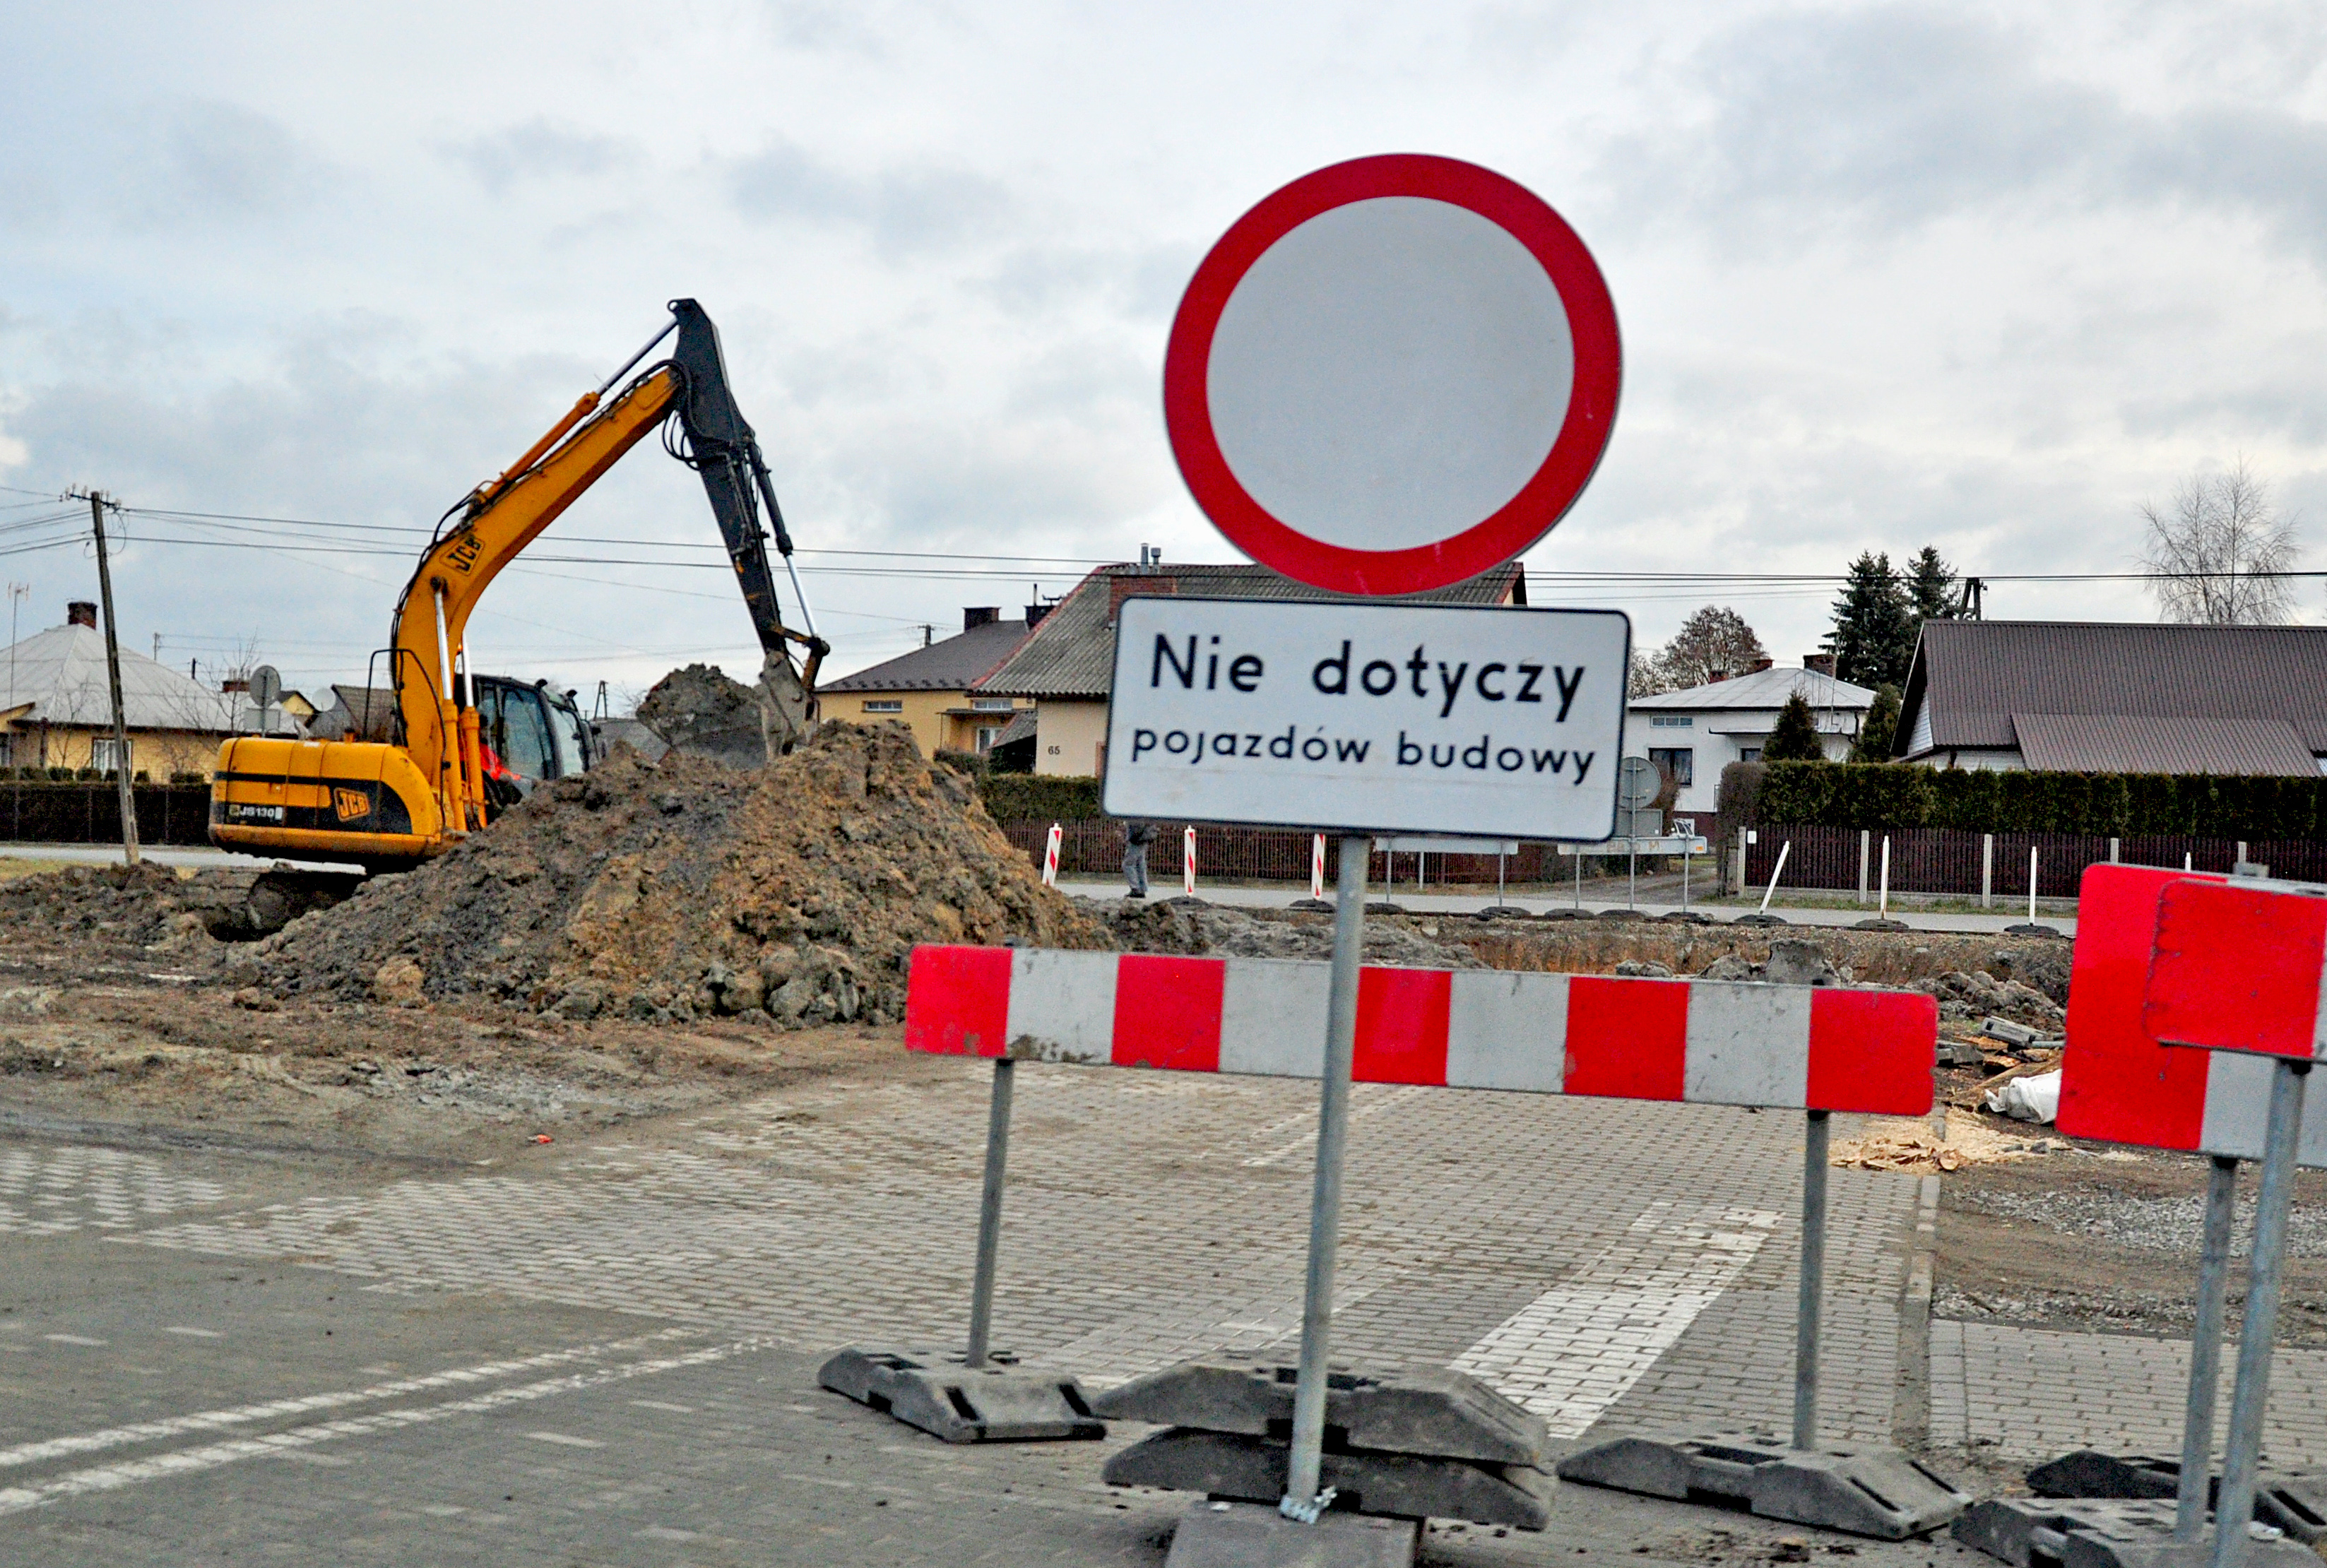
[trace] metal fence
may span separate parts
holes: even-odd
[[[1234,882],[1308,882],[1312,870],[1313,833],[1156,820],[1148,855],[1149,875],[1159,883],[1175,882],[1180,870],[1183,831],[1195,826],[1199,878]],[[1117,876],[1121,873],[1125,844],[1125,825],[1107,818],[1061,823],[1060,873]],[[1520,842],[1518,853],[1503,859],[1500,873],[1510,883],[1555,882],[1573,873],[1575,863],[1547,842]],[[1429,853],[1421,873],[1427,885],[1448,883],[1495,886],[1499,873],[1497,855]],[[1000,825],[1012,844],[1040,865],[1051,821],[1016,820]],[[1400,886],[1411,886],[1416,874],[1417,854],[1404,850],[1396,854],[1394,870]],[[1369,878],[1375,885],[1386,885],[1393,869],[1388,854],[1378,849],[1371,857]],[[1328,883],[1333,879],[1332,835],[1329,835]]]
[[[120,818],[117,784],[110,782],[51,782],[0,780],[0,835],[14,842],[95,844],[120,842]],[[133,785],[140,842],[154,845],[205,845],[211,789],[208,785]]]
[[[2028,896],[2031,849],[2036,852],[2037,891],[2040,897],[2074,897],[2086,867],[2109,862],[2180,869],[2185,863],[2197,871],[2228,872],[2240,854],[2240,842],[2220,838],[2158,835],[2121,836],[2042,833],[1982,833],[1966,830],[1923,828],[1884,830],[1762,825],[1746,854],[1746,881],[1755,886],[1766,885],[1783,845],[1790,844],[1780,887],[1855,891],[1863,885],[1872,897],[1880,882],[1883,844],[1890,842],[1890,887],[1893,891],[1978,896],[1986,883],[1999,904]],[[2273,875],[2309,881],[2327,877],[2327,844],[2307,841],[2250,841],[2243,845],[2247,859],[2268,865]],[[1734,831],[1723,847],[1735,847]]]

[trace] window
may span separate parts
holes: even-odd
[[[125,759],[122,753],[125,749],[134,756],[134,742],[117,742],[112,736],[92,738],[91,766],[101,772],[117,772],[122,770]]]
[[[1680,786],[1686,787],[1693,784],[1693,750],[1686,748],[1649,748],[1648,757],[1652,765]]]
[[[1014,699],[1007,697],[972,697],[970,705],[973,710],[980,712],[1013,712],[1014,705]]]
[[[975,748],[977,752],[984,753],[990,750],[995,740],[1002,732],[1003,726],[981,725],[975,729]]]
[[[496,684],[485,685],[479,695],[485,700],[479,712],[484,740],[507,769],[530,781],[556,776],[550,768],[553,744],[542,700],[536,691]]]
[[[867,699],[862,703],[862,711],[870,714],[902,714],[902,699]]]
[[[1740,761],[1746,762],[1759,762],[1762,756],[1762,749],[1759,747],[1740,747]]]
[[[1652,727],[1662,728],[1693,728],[1693,715],[1652,715],[1650,722]]]

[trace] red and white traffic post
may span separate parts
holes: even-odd
[[[1197,847],[1195,828],[1192,825],[1183,830],[1182,845],[1182,895],[1192,898],[1195,896],[1197,879]]]
[[[1042,872],[1042,882],[1047,887],[1056,887],[1062,834],[1062,825],[1053,822],[1047,834]]]
[[[1326,836],[1321,833],[1313,835],[1309,895],[1312,900],[1322,900],[1326,856]]]

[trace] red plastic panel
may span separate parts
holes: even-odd
[[[2067,1047],[2057,1126],[2068,1135],[2185,1151],[2199,1147],[2204,1117],[2208,1062],[2203,1053],[2168,1050],[2145,1031],[2142,1013],[2162,895],[2170,883],[2219,883],[2220,877],[2154,868],[2094,864],[2081,879],[2067,1020]]]
[[[1684,1094],[1689,987],[1686,982],[1577,975],[1569,981],[1565,1094],[1679,1101]]]
[[[2327,952],[2327,898],[2229,882],[2175,882],[2163,891],[2143,1022],[2151,1038],[2175,1044],[2310,1059],[2316,1052],[2323,952]]]
[[[904,1035],[908,1049],[923,1052],[996,1057],[1005,1054],[1012,949],[954,946],[921,946],[911,955]]]
[[[1111,1059],[1115,1065],[1209,1072],[1219,1069],[1226,963],[1219,959],[1126,954],[1118,963]]]
[[[1820,987],[1813,993],[1807,1093],[1808,1108],[1905,1115],[1926,1115],[1933,1105],[1936,1050],[1937,1003],[1933,997],[1912,993]]]
[[[1368,967],[1360,969],[1352,1073],[1353,1081],[1436,1085],[1445,1083],[1452,981],[1451,971]]]

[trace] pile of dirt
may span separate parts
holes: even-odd
[[[636,718],[676,751],[706,756],[735,767],[755,768],[767,761],[762,700],[755,689],[727,677],[720,667],[697,663],[670,672],[650,689],[636,708]]]
[[[0,937],[117,949],[206,951],[210,947],[207,927],[215,908],[244,898],[251,877],[190,879],[169,868],[147,863],[137,865],[76,865],[0,883]]]
[[[575,1020],[609,1015],[657,1022],[725,1014],[795,1028],[836,1022],[890,1022],[902,1017],[906,959],[917,941],[1109,947],[1098,921],[1041,882],[985,813],[966,777],[923,762],[904,727],[828,724],[773,768],[740,770],[677,752],[651,764],[625,752],[589,774],[557,781],[443,857],[400,876],[371,880],[346,904],[303,917],[260,943],[246,980],[280,997],[304,994],[400,1003],[461,997],[499,999]]]
[[[1130,952],[1179,955],[1329,960],[1333,947],[1331,919],[1294,918],[1183,899],[1147,901],[1125,899],[1089,905],[1105,919],[1110,945]],[[1369,920],[1364,931],[1363,957],[1367,963],[1396,966],[1473,968],[1484,966],[1467,947],[1435,939],[1425,932]]]

